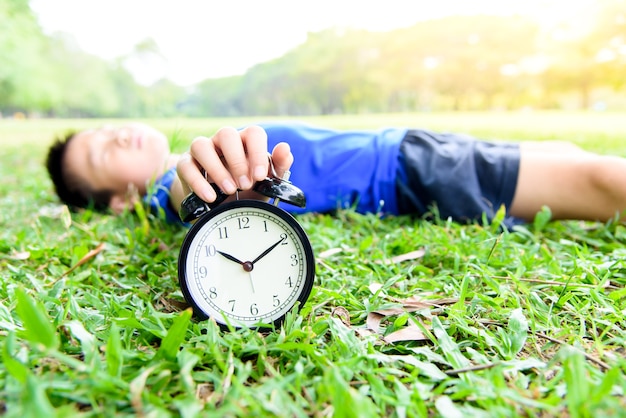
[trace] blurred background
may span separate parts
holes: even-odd
[[[198,117],[265,115],[314,115],[407,112],[538,109],[606,111],[626,111],[626,0],[464,1],[392,1],[234,1],[82,0],[0,0],[0,113],[3,118],[69,117],[73,118]]]

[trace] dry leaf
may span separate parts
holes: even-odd
[[[67,275],[73,271],[80,266],[84,264],[88,261],[93,258],[102,251],[105,247],[105,243],[100,243],[95,249],[91,250],[84,256],[73,266],[64,273],[61,277],[63,277]]]
[[[29,258],[30,256],[30,252],[26,251],[22,252],[15,252],[11,254],[10,258],[13,260],[25,260]]]
[[[458,298],[450,298],[428,299],[424,299],[420,296],[413,296],[406,299],[391,298],[392,300],[405,306],[411,306],[415,305],[421,307],[425,305],[430,306],[440,306],[453,304],[458,302]]]
[[[318,254],[318,257],[322,259],[327,258],[331,256],[342,252],[344,250],[341,248],[333,248],[326,250]]]
[[[380,290],[383,286],[382,284],[378,283],[373,283],[368,286],[368,287],[370,291],[374,294]]]
[[[422,248],[417,250],[396,256],[395,256],[390,259],[383,260],[383,261],[379,260],[376,262],[383,264],[389,265],[390,264],[397,264],[406,261],[414,260],[423,258],[426,252],[424,248]]]
[[[392,298],[391,299],[399,304],[399,306],[386,309],[377,310],[376,312],[385,316],[398,315],[407,312],[414,312],[418,310],[434,307],[438,307],[444,305],[448,305],[456,303],[459,300],[455,298],[445,298],[430,300],[421,300],[419,297],[415,296],[404,300]]]
[[[197,386],[196,391],[196,398],[200,401],[205,403],[210,401],[213,396],[215,392],[214,389],[214,385],[210,383],[202,383]]]
[[[355,327],[351,327],[349,312],[343,307],[336,307],[331,313],[331,315],[340,319],[344,325],[348,326],[360,336],[365,337],[374,335],[378,336],[379,342],[392,343],[399,341],[429,341],[429,339],[418,325],[412,323],[384,337],[381,335],[384,331],[381,327],[381,323],[389,316],[394,316],[423,309],[429,309],[455,303],[459,300],[456,298],[445,298],[426,300],[422,299],[423,295],[410,297],[406,299],[393,298],[381,293],[381,296],[399,305],[389,308],[376,310],[369,313],[367,317],[365,326]],[[375,294],[380,291],[383,285],[379,283],[373,283],[369,285],[369,290]],[[418,252],[413,252],[414,257]]]
[[[370,312],[367,317],[366,322],[367,329],[368,329],[377,333],[379,333],[381,320],[382,321],[385,317],[385,315],[380,314],[376,312]]]
[[[160,297],[157,304],[158,309],[168,313],[179,312],[189,308],[189,305],[185,302],[180,301],[172,298],[168,298]]]
[[[375,334],[378,334],[373,331],[367,328],[361,327],[357,328],[354,328],[354,330],[359,336],[364,337],[368,337]]]
[[[397,315],[408,312],[415,312],[415,311],[432,307],[432,305],[427,303],[421,303],[407,304],[400,306],[384,309],[377,310],[376,313],[380,314],[384,316],[388,316]]]
[[[349,327],[351,326],[350,316],[348,310],[345,308],[340,306],[333,309],[331,313],[331,316],[339,318],[342,322],[345,325]]]
[[[412,323],[407,326],[403,328],[393,332],[383,338],[384,341],[388,343],[393,343],[399,341],[422,341],[429,340],[417,325]]]
[[[394,263],[400,263],[400,262],[412,260],[419,259],[423,258],[425,254],[425,249],[421,249],[417,250],[407,253],[393,257],[392,256],[391,262]]]

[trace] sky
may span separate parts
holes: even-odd
[[[129,56],[137,44],[150,38],[154,41],[161,55],[146,61],[127,60],[128,68],[139,83],[148,84],[165,77],[180,85],[190,85],[205,79],[242,74],[255,64],[277,58],[306,41],[307,33],[330,28],[360,28],[375,31],[385,31],[412,25],[422,20],[454,14],[526,14],[547,22],[565,18],[579,7],[594,0],[331,0],[302,1],[295,0],[31,0],[31,7],[46,33],[63,32],[72,36],[82,50],[109,60]]]

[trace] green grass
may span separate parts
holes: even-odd
[[[176,279],[178,250],[186,231],[151,218],[132,216],[115,217],[85,212],[70,216],[53,196],[42,162],[53,134],[75,127],[89,127],[102,121],[0,121],[0,269],[3,278],[0,293],[0,409],[7,417],[98,416],[191,417],[202,411],[224,416],[455,417],[567,416],[580,417],[626,416],[626,319],[626,228],[615,223],[549,222],[545,212],[532,224],[507,233],[485,222],[462,226],[442,220],[430,222],[404,217],[380,219],[344,211],[335,216],[309,215],[298,217],[308,233],[318,257],[316,286],[301,313],[289,316],[283,328],[262,334],[253,330],[221,331],[214,323],[191,320]],[[339,127],[401,125],[467,132],[483,136],[520,139],[569,138],[590,149],[626,154],[626,114],[479,114],[396,115],[310,118],[310,122]],[[180,149],[194,134],[209,134],[223,124],[241,125],[256,118],[232,120],[160,120],[151,122],[177,137]],[[422,249],[425,255],[402,262],[389,262],[393,257]],[[389,343],[397,331],[408,332],[408,339]],[[381,321],[379,329],[367,330],[376,317]]]

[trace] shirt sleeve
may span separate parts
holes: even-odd
[[[172,207],[170,199],[170,189],[176,174],[176,168],[172,168],[166,172],[163,176],[156,180],[154,184],[149,188],[148,192],[144,198],[145,203],[148,204],[152,212],[157,216],[164,219],[169,223],[173,223],[184,224],[181,220],[176,210]]]

